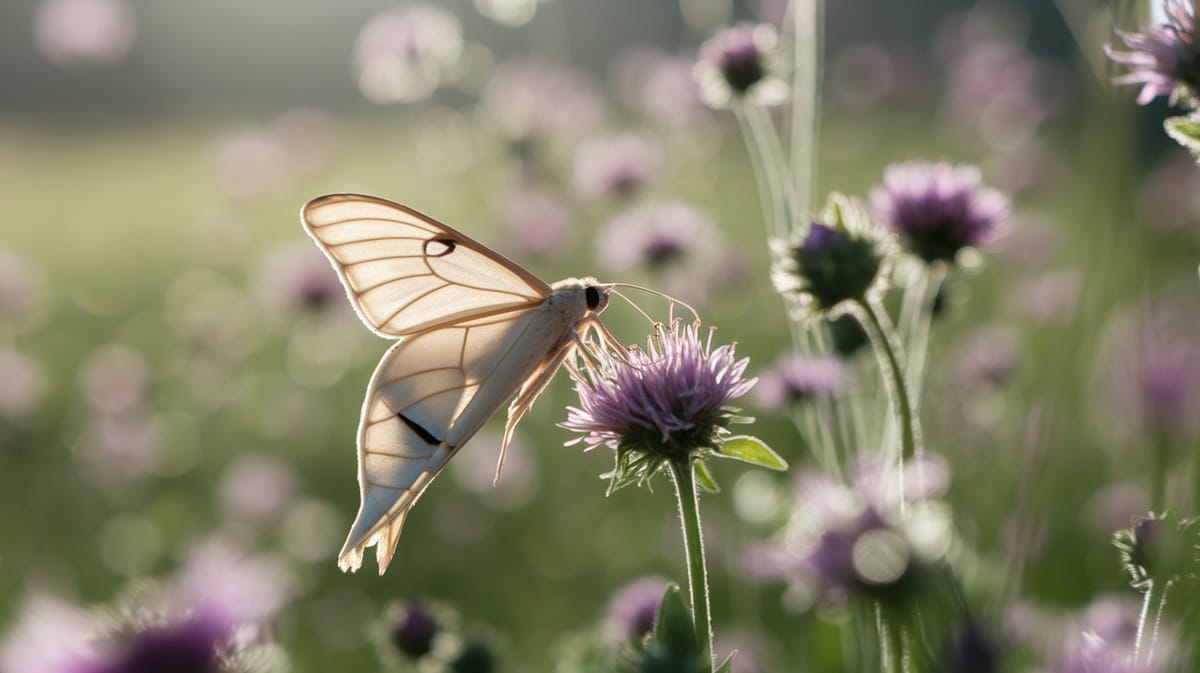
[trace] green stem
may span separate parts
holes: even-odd
[[[1154,646],[1157,639],[1159,625],[1165,605],[1170,583],[1152,579],[1146,590],[1134,646],[1134,664],[1144,661],[1148,663],[1153,655]]]
[[[820,96],[821,39],[823,30],[822,0],[797,0],[792,3],[794,52],[793,67],[793,89],[790,157],[795,189],[795,207],[797,213],[806,213],[814,209],[813,196],[816,179],[816,163]]]
[[[901,345],[893,327],[882,306],[875,301],[861,300],[856,303],[861,310],[856,312],[871,342],[885,377],[889,381],[888,390],[891,405],[901,430],[901,461],[912,459],[917,450],[919,431],[919,420],[911,403],[904,368],[901,363]]]
[[[683,533],[685,554],[688,560],[689,592],[693,618],[701,655],[709,660],[711,668],[715,665],[711,649],[712,633],[708,584],[699,511],[699,502],[695,486],[692,459],[688,458],[669,461],[672,477],[675,487]]]
[[[885,615],[881,605],[877,603],[875,609],[876,624],[879,643],[880,667],[881,673],[904,673],[901,643],[902,638],[899,626],[891,619]]]
[[[1167,486],[1168,476],[1172,466],[1172,461],[1176,456],[1178,452],[1171,432],[1162,426],[1154,428],[1151,433],[1152,444],[1151,483],[1151,511],[1161,515],[1168,509]],[[1197,486],[1193,481],[1193,487]]]

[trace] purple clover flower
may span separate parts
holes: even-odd
[[[741,100],[762,105],[780,104],[787,96],[787,87],[775,72],[779,69],[774,53],[778,40],[778,33],[774,26],[767,24],[742,23],[719,31],[701,45],[694,73],[700,86],[702,99],[713,108],[723,108]]]
[[[918,161],[891,165],[884,172],[883,185],[871,191],[871,202],[879,220],[902,237],[907,248],[928,263],[939,261],[952,262],[959,251],[967,247],[976,247],[991,240],[1009,209],[1008,200],[997,191],[981,187],[981,176],[978,167]]]
[[[817,397],[832,395],[844,387],[846,380],[845,364],[839,359],[826,357],[810,357],[794,354],[779,359],[773,366],[762,373],[755,391],[759,405],[766,409],[778,409]]]
[[[1197,96],[1200,91],[1200,45],[1192,0],[1162,0],[1168,23],[1144,33],[1117,32],[1129,51],[1118,51],[1105,44],[1106,55],[1114,62],[1128,67],[1130,72],[1112,80],[1116,84],[1141,84],[1142,88],[1137,99],[1138,104],[1144,105],[1160,95],[1168,95],[1170,104],[1175,105],[1185,100],[1189,107],[1196,107]]]
[[[716,226],[708,215],[692,206],[680,201],[663,201],[643,204],[618,215],[608,222],[598,234],[596,244],[598,261],[603,268],[618,273],[627,272],[639,267],[657,271],[693,260],[710,262],[719,249]]]
[[[575,156],[573,182],[576,193],[583,198],[594,200],[610,197],[620,198],[633,195],[655,180],[661,174],[663,158],[661,147],[650,139],[635,135],[629,134],[587,142],[579,148]]]
[[[607,357],[575,379],[580,406],[568,408],[568,419],[559,426],[580,434],[567,445],[583,442],[587,451],[604,444],[617,452],[618,468],[614,474],[614,488],[632,481],[642,483],[667,461],[679,460],[714,447],[729,433],[727,426],[737,419],[725,405],[748,392],[757,380],[743,377],[749,358],[735,359],[733,343],[713,348],[711,331],[705,342],[700,341],[697,324],[682,326],[677,320],[669,327],[660,325],[656,335],[648,339],[646,349],[630,349],[623,358]]]
[[[638,579],[626,585],[615,592],[606,609],[606,631],[616,640],[631,642],[639,641],[653,630],[658,608],[669,583],[665,578],[654,576],[646,576]]]

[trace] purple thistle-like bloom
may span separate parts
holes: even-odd
[[[656,335],[648,339],[646,350],[631,349],[624,358],[609,358],[588,371],[590,380],[576,379],[580,407],[568,407],[568,419],[559,426],[581,434],[567,444],[583,442],[587,451],[604,444],[621,453],[631,450],[651,456],[643,477],[647,477],[665,460],[675,460],[712,446],[728,431],[726,427],[732,420],[725,406],[751,389],[757,380],[743,377],[749,358],[735,359],[733,343],[713,349],[711,336],[703,343],[699,338],[697,325],[682,326],[677,320],[670,327],[660,326]]]
[[[786,86],[774,72],[779,69],[775,62],[774,50],[778,41],[778,33],[773,25],[742,23],[717,32],[701,45],[694,73],[701,89],[701,96],[708,105],[715,108],[727,107],[731,102],[743,100],[766,105],[781,103],[786,97]]]
[[[772,367],[761,374],[756,389],[756,395],[759,405],[767,409],[779,409],[790,404],[836,393],[844,387],[846,379],[845,365],[840,359],[825,357],[811,357],[796,354],[780,358]]]
[[[973,166],[923,162],[890,165],[884,172],[883,185],[872,190],[871,201],[879,220],[902,237],[907,248],[927,262],[942,261],[952,262],[961,248],[978,246],[991,240],[1009,209],[1008,200],[997,191],[982,187],[979,168]]]
[[[656,576],[648,576],[636,580],[618,590],[611,599],[606,610],[606,630],[615,640],[638,641],[653,630],[658,607],[669,584],[667,579]]]
[[[1110,60],[1129,67],[1128,73],[1112,81],[1117,84],[1143,85],[1136,101],[1143,106],[1160,95],[1168,95],[1172,106],[1186,100],[1189,107],[1195,107],[1200,87],[1200,43],[1192,0],[1163,0],[1163,6],[1169,22],[1146,33],[1117,32],[1129,51],[1118,51],[1105,44],[1105,50]]]

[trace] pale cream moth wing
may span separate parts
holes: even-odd
[[[506,442],[512,427],[577,342],[576,329],[599,304],[589,300],[582,288],[556,293],[543,304],[429,330],[405,338],[390,349],[379,364],[368,389],[358,436],[361,506],[338,562],[344,570],[357,570],[367,547],[375,544],[380,573],[389,565],[406,513],[449,459],[508,401],[521,390],[521,409],[511,408]]]
[[[457,231],[407,207],[382,198],[353,194],[333,194],[315,198],[302,208],[301,217],[304,228],[333,263],[358,314],[368,326],[381,335],[395,338],[478,317],[497,314],[544,302],[552,288],[523,268]]]

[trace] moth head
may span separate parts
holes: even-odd
[[[556,291],[573,291],[582,292],[589,314],[596,315],[600,313],[608,306],[610,295],[609,286],[601,283],[591,276],[584,278],[570,278],[559,281],[553,284],[552,289]]]

